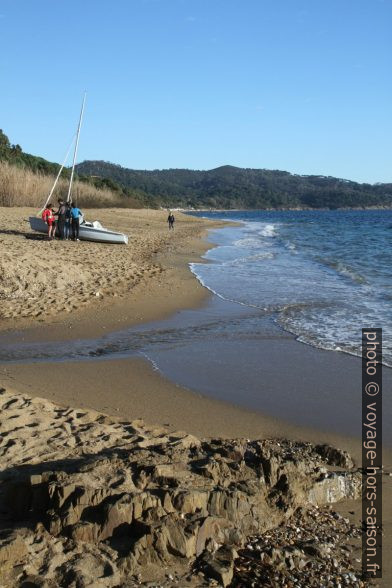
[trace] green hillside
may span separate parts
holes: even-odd
[[[41,176],[57,176],[61,166],[57,163],[50,162],[40,157],[23,152],[21,146],[11,144],[7,136],[0,128],[0,162],[6,162],[14,167],[30,171]],[[111,192],[116,199],[116,205],[135,207],[146,206],[146,204],[143,193],[137,190],[133,190],[117,183],[110,177],[90,177],[90,174],[76,173],[76,180],[88,185],[99,190],[107,190]],[[66,179],[70,177],[70,168],[64,167],[60,177]],[[107,205],[111,205],[109,201]]]
[[[392,184],[361,184],[328,176],[306,176],[294,175],[284,171],[241,168],[226,166],[206,171],[179,169],[156,170],[148,171],[128,169],[105,161],[84,161],[76,166],[77,175],[79,180],[98,189],[108,189],[118,198],[123,206],[171,207],[212,208],[232,209],[297,208],[392,207]],[[0,129],[0,161],[5,161],[12,165],[28,169],[36,173],[47,175],[57,175],[60,166],[42,158],[25,153],[19,145],[12,145],[6,135]],[[69,169],[63,169],[62,176],[69,177]]]
[[[148,204],[153,205],[201,208],[246,208],[251,209],[274,208],[330,208],[351,207],[392,206],[392,184],[361,184],[332,177],[318,176],[301,176],[282,171],[272,170],[239,168],[231,166],[225,166],[207,171],[176,169],[145,171],[128,169],[103,161],[85,161],[77,166],[78,173],[87,176],[110,178],[121,185],[138,192]]]
[[[55,163],[50,162],[40,157],[31,155],[24,152],[19,144],[12,145],[7,136],[0,128],[0,161],[6,161],[11,164],[26,168],[36,173],[42,173],[48,175],[53,175],[57,174],[60,168],[60,165]],[[69,172],[66,168],[63,172],[65,178]]]

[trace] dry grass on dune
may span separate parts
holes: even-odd
[[[42,207],[54,183],[54,176],[35,173],[27,169],[17,167],[6,162],[0,162],[0,206],[6,207],[25,206]],[[99,189],[95,187],[81,182],[75,181],[73,185],[72,196],[78,203],[82,207],[93,208],[124,206],[124,198],[123,198],[109,190]],[[69,184],[68,180],[60,179],[56,187],[52,200],[54,204],[58,198],[66,198]],[[128,206],[135,206],[135,202],[131,202]]]

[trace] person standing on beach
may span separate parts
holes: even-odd
[[[77,208],[76,204],[72,203],[71,206],[71,217],[72,235],[72,239],[76,241],[79,241],[79,235],[80,217],[82,217],[82,213],[78,207]]]
[[[58,218],[57,225],[60,239],[64,239],[65,235],[65,229],[66,215],[67,207],[63,200],[59,199],[58,201],[59,207],[56,213],[54,213]]]
[[[45,208],[42,214],[42,218],[47,225],[48,227],[48,236],[49,240],[50,240],[54,239],[56,226],[55,223],[55,219],[51,203],[48,203]]]
[[[169,230],[172,229],[174,229],[174,226],[175,218],[172,212],[170,211],[167,221],[169,225]]]
[[[64,233],[64,237],[67,241],[68,240],[70,239],[71,229],[71,207],[69,203],[65,203],[66,209],[65,218]]]

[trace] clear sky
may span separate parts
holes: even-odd
[[[101,159],[138,169],[178,167],[209,169],[222,165],[286,170],[294,173],[331,175],[368,182],[392,182],[392,0],[0,0],[0,125],[13,143],[19,143],[24,151],[43,156],[52,161],[61,161],[76,127],[83,91],[88,94],[78,160]]]

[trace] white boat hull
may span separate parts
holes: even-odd
[[[94,227],[92,223],[83,222],[80,226],[79,231],[79,238],[82,240],[114,244],[128,244],[128,236],[122,233],[109,230],[103,227]],[[48,229],[47,224],[39,217],[29,217],[29,221],[31,229],[38,232],[48,234]]]

